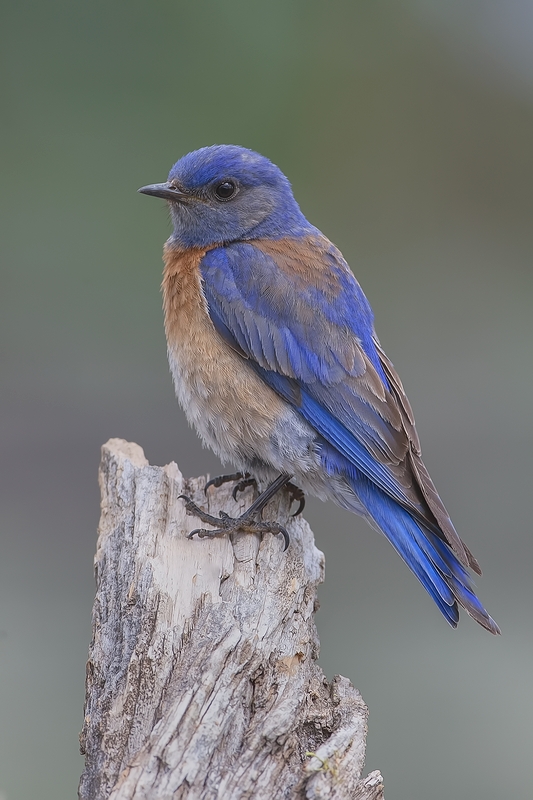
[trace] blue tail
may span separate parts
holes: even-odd
[[[455,628],[459,619],[458,605],[462,606],[470,616],[492,633],[500,633],[498,626],[488,614],[475,594],[473,582],[448,545],[434,533],[415,520],[406,510],[364,477],[360,477],[354,489],[360,501],[376,524],[431,596],[450,625]]]

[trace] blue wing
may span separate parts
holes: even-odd
[[[343,475],[377,524],[435,600],[451,624],[457,624],[457,600],[484,626],[494,631],[495,625],[475,596],[465,566],[480,572],[477,562],[459,538],[422,461],[412,413],[399,378],[379,345],[373,328],[373,311],[339,251],[325,238],[317,235],[299,239],[257,240],[252,243],[236,243],[207,252],[201,263],[204,292],[213,324],[221,336],[246,359],[265,382],[296,409],[324,440],[324,455],[328,468]]]

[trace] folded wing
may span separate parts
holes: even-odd
[[[260,368],[263,379],[297,408],[303,411],[317,431],[347,456],[356,460],[359,468],[394,499],[442,535],[464,565],[479,569],[477,562],[471,563],[422,462],[411,409],[398,376],[375,338],[372,312],[364,294],[337,249],[325,238],[318,236],[299,240],[259,241],[252,243],[239,243],[209,251],[201,264],[207,303],[215,327],[226,340]]]

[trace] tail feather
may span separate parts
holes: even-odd
[[[369,481],[362,478],[354,488],[359,499],[373,522],[383,533],[435,602],[444,616],[452,627],[456,627],[459,619],[458,605],[464,608],[468,614],[489,631],[495,634],[501,633],[498,626],[488,614],[475,594],[473,581],[449,546],[440,538],[417,521],[402,507]]]

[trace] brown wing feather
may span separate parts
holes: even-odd
[[[402,414],[405,432],[409,440],[410,446],[407,452],[407,461],[431,513],[438,525],[442,533],[441,537],[448,543],[460,561],[465,566],[470,566],[477,574],[481,574],[480,566],[470,551],[458,535],[452,523],[448,513],[422,460],[419,440],[414,424],[414,416],[400,379],[392,364],[381,347],[379,341],[375,340],[376,347],[385,373],[389,381],[394,396]]]

